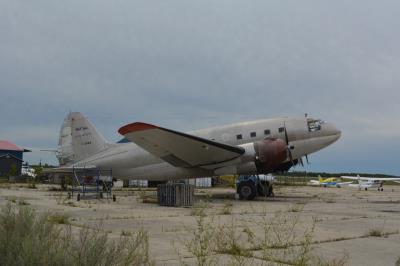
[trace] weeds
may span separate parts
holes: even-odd
[[[199,215],[196,219],[196,226],[190,233],[192,234],[192,238],[183,242],[186,249],[194,256],[196,261],[196,265],[200,266],[211,265],[216,265],[217,263],[216,258],[212,256],[213,252],[215,249],[215,243],[214,239],[215,233],[215,227],[211,226],[212,222],[207,222],[205,215]],[[186,264],[185,263],[181,261],[182,264]]]
[[[306,265],[315,265],[340,266],[345,264],[348,260],[348,256],[329,261],[312,255],[312,248],[315,226],[317,222],[317,218],[313,218],[311,227],[304,228],[300,223],[300,214],[305,204],[300,206],[292,207],[287,212],[276,212],[271,218],[264,210],[261,221],[248,220],[244,219],[240,215],[233,219],[227,224],[220,224],[216,225],[214,216],[207,217],[203,206],[202,211],[196,210],[203,215],[197,215],[195,228],[186,228],[189,238],[182,242],[185,248],[194,258],[197,265],[214,265],[219,263],[219,257],[215,254],[223,254],[228,256],[228,265],[247,265],[255,263],[254,259],[261,261],[263,265],[274,265],[278,264],[297,265],[301,266]],[[187,265],[183,262],[181,254],[177,251],[182,265]]]
[[[54,215],[50,215],[47,217],[47,221],[54,224],[69,224],[69,217],[66,215],[60,215],[56,214]]]
[[[233,204],[230,202],[226,203],[225,203],[221,211],[220,210],[220,215],[228,215],[232,214],[232,212]]]
[[[58,226],[65,223],[65,217],[61,217],[55,215],[51,216],[46,214],[39,215],[31,207],[7,204],[0,212],[0,249],[1,265],[11,266],[16,265],[80,265],[84,266],[95,265],[152,265],[149,259],[148,234],[144,231],[140,231],[132,236],[123,236],[116,242],[109,240],[107,233],[98,228],[95,229],[83,228],[78,231],[78,237],[73,237],[71,226]]]
[[[37,189],[36,182],[34,181],[32,181],[28,183],[28,188],[31,189]]]
[[[298,205],[293,205],[288,208],[288,212],[301,212],[304,208],[304,204],[300,204]]]
[[[132,236],[132,233],[128,231],[122,230],[121,232],[121,236]]]
[[[247,245],[253,241],[254,237],[254,233],[247,226],[241,233],[236,231],[237,227],[236,223],[233,219],[228,226],[224,225],[219,225],[218,227],[217,234],[215,238],[216,242],[216,251],[219,253],[226,254],[230,255],[230,260],[229,265],[235,265],[240,266],[249,264],[249,258],[253,256]],[[243,241],[244,236],[247,236],[247,241]]]
[[[366,236],[378,237],[382,237],[386,235],[385,231],[384,233],[384,229],[386,222],[385,220],[384,220],[382,225],[380,226],[375,225],[374,227],[370,228],[368,232],[367,231]]]
[[[345,253],[342,257],[333,259],[334,260],[324,260],[320,258],[317,259],[316,265],[321,266],[343,266],[347,264],[349,257],[348,253]]]
[[[22,199],[18,201],[18,205],[25,206],[26,205],[30,205],[30,203],[26,202],[26,201]]]
[[[202,216],[202,217],[206,216],[206,210],[209,206],[209,204],[205,202],[201,201],[200,202],[191,208],[191,213],[189,213],[193,216]]]
[[[376,237],[380,237],[384,236],[384,234],[383,230],[377,228],[374,228],[370,229],[367,235],[369,236]]]

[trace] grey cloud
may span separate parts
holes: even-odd
[[[230,1],[63,1],[0,1],[0,90],[0,112],[9,114],[1,116],[1,122],[11,128],[29,127],[58,128],[68,110],[84,112],[107,138],[115,140],[119,138],[115,131],[123,124],[137,120],[149,121],[180,130],[187,130],[250,119],[280,115],[302,115],[306,112],[336,123],[343,131],[342,141],[316,156],[311,169],[316,170],[330,169],[335,170],[350,169],[363,170],[371,161],[363,155],[380,147],[382,151],[376,167],[377,171],[397,173],[389,157],[398,144],[400,133],[398,125],[400,76],[396,73],[400,66],[398,23],[399,1]],[[11,131],[1,127],[0,132],[2,138],[12,139]],[[57,140],[49,137],[47,143],[41,139],[40,144],[48,146],[55,145]],[[37,138],[26,136],[24,143],[33,142],[31,146],[36,146]],[[351,151],[352,156],[343,161],[341,153]],[[391,139],[386,142],[379,139]]]

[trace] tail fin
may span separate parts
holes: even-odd
[[[79,112],[71,112],[64,120],[60,132],[57,157],[61,166],[71,164],[86,158],[108,147],[108,142],[99,134],[88,120]]]
[[[318,178],[319,176],[319,182],[323,182],[324,180],[319,174]]]

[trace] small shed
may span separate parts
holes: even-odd
[[[8,141],[4,140],[0,140],[0,177],[3,177],[8,175],[11,173],[16,176],[17,176],[21,175],[21,171],[23,160],[23,152],[29,152],[30,150],[23,149]]]

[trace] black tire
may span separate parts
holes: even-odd
[[[268,195],[266,196],[270,197],[274,197],[275,196],[273,190],[273,185],[270,185],[268,189]]]
[[[257,190],[258,196],[262,196],[263,197],[268,196],[269,187],[269,183],[268,181],[266,182],[259,182],[258,187],[257,185]]]
[[[114,203],[116,200],[116,196],[114,195],[112,196]]]
[[[256,196],[257,191],[256,190],[254,183],[250,181],[244,181],[246,182],[241,182],[238,187],[239,198],[241,199],[248,200],[253,200]]]
[[[367,189],[369,188],[365,188],[365,191],[369,190]]]
[[[80,198],[80,193],[78,193],[77,196],[77,201],[81,201],[80,200],[81,196]]]

